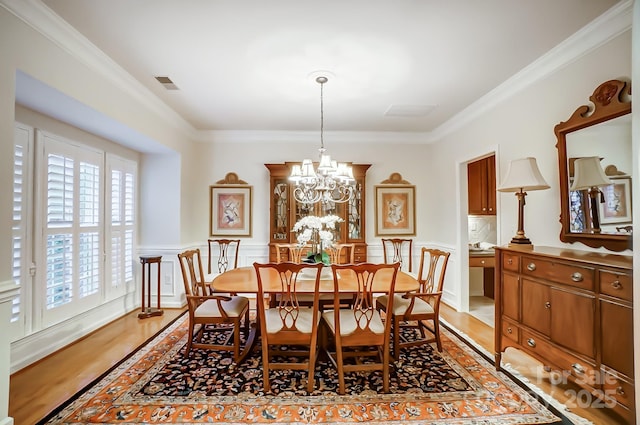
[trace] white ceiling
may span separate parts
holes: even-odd
[[[328,71],[329,81],[324,87],[325,131],[400,132],[431,132],[563,41],[617,3],[612,0],[328,0],[322,3],[296,0],[41,0],[50,8],[198,130],[311,131],[319,129],[320,88],[313,78],[317,70]],[[389,116],[384,113],[392,106],[403,110],[430,109],[429,114],[418,116]],[[169,91],[155,80],[154,76],[168,76],[180,90]]]

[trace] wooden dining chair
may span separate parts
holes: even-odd
[[[390,339],[391,325],[388,320],[383,320],[379,310],[375,309],[373,293],[373,282],[382,270],[391,270],[385,283],[392,305],[396,279],[400,263],[384,264],[360,263],[362,264],[331,265],[334,277],[334,309],[322,313],[323,322],[326,326],[329,337],[333,337],[335,347],[325,349],[326,354],[338,371],[339,381],[338,393],[342,395],[345,391],[345,373],[356,371],[362,371],[369,372],[378,370],[382,372],[384,393],[389,393],[390,347]],[[354,273],[358,286],[352,307],[343,308],[339,292],[339,275],[343,273]],[[366,357],[370,361],[362,361]]]
[[[219,274],[224,272],[230,269],[234,269],[238,267],[238,259],[240,239],[208,239],[208,274],[216,273]],[[212,267],[214,259],[216,259],[217,263],[215,268]],[[215,254],[216,250],[214,248],[217,244],[217,257]]]
[[[413,248],[412,250],[413,239],[391,238],[382,238],[383,252],[383,259],[384,263],[389,264],[399,262],[401,271],[405,271],[412,272],[412,266]]]
[[[329,254],[331,264],[341,264],[346,263],[342,259],[342,254],[345,249],[347,250],[347,254],[345,254],[346,262],[348,264],[353,264],[355,257],[355,243],[343,243],[341,244],[336,244],[326,249]]]
[[[393,345],[394,359],[398,359],[401,348],[436,342],[438,351],[442,351],[439,324],[439,309],[447,266],[450,253],[441,250],[422,247],[418,277],[419,287],[417,291],[404,294],[397,294],[392,298],[386,294],[377,298],[377,309],[387,312],[392,321]],[[420,339],[408,341],[401,338],[401,327],[416,328],[420,334]],[[427,337],[425,330],[429,331],[433,337]],[[428,321],[432,321],[432,327],[427,326]]]
[[[323,264],[299,264],[290,262],[261,264],[254,263],[258,286],[258,320],[260,324],[261,335],[263,370],[263,383],[265,392],[271,391],[269,375],[270,370],[307,370],[307,392],[312,393],[315,383],[314,372],[317,355],[318,330],[320,321],[319,298],[320,270]],[[263,280],[272,279],[274,274],[278,275],[280,285],[276,305],[268,308],[265,304],[265,296]],[[298,297],[302,295],[313,295],[313,303],[309,306],[304,306],[299,302]],[[300,279],[300,274],[305,270],[316,271],[315,279],[307,280]],[[303,358],[305,361],[293,361],[293,358]]]
[[[189,319],[189,327],[187,345],[187,356],[193,347],[198,348],[232,351],[234,360],[237,364],[245,356],[248,346],[241,352],[242,347],[240,337],[241,327],[248,336],[250,323],[249,308],[249,299],[242,296],[210,295],[205,282],[200,250],[186,250],[178,255],[187,300]],[[210,332],[226,332],[230,334],[222,344],[205,343],[201,341],[205,331]],[[233,324],[233,331],[229,333],[229,327],[221,324]],[[244,326],[241,325],[244,319]]]

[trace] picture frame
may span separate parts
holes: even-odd
[[[250,237],[252,234],[252,186],[244,185],[235,185],[223,184],[223,185],[210,185],[210,236],[246,236]]]
[[[415,185],[375,185],[375,214],[376,228],[375,232],[376,236],[416,236],[415,209]]]
[[[600,224],[607,224],[632,223],[632,214],[631,207],[632,203],[631,194],[631,178],[627,176],[625,177],[609,178],[613,183],[610,185],[602,187],[601,189],[604,196],[605,202],[599,204]]]

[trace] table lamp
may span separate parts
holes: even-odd
[[[588,190],[588,194],[590,199],[590,205],[592,225],[592,229],[593,233],[600,233],[599,211],[597,198],[600,193],[600,204],[605,201],[603,192],[598,188],[612,184],[611,180],[607,177],[600,163],[600,158],[596,156],[576,159],[574,163],[574,178],[573,183],[570,188],[571,191]]]
[[[514,160],[510,162],[506,176],[498,190],[502,192],[514,192],[518,200],[518,229],[516,234],[512,239],[509,245],[530,248],[534,248],[530,240],[525,236],[524,227],[524,210],[526,191],[541,190],[550,188],[542,176],[537,165],[536,159],[532,157],[528,157]]]

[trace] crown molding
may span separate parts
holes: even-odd
[[[163,102],[154,94],[74,28],[56,14],[39,0],[0,0],[0,5],[64,51],[117,86],[140,102],[147,108],[161,117],[166,122],[189,137],[197,138],[197,130],[172,109]]]
[[[531,85],[575,61],[623,33],[631,29],[633,17],[632,11],[634,0],[627,0],[611,8],[542,56],[454,116],[428,134],[428,142],[435,142],[456,131],[496,106],[503,101],[514,96]]]
[[[261,131],[227,130],[225,131],[201,131],[198,141],[205,143],[257,143],[266,142],[301,143],[306,144],[319,142],[319,135],[318,131]],[[355,131],[324,131],[325,139],[333,143],[383,143],[424,144],[426,133],[420,132],[377,132]]]

